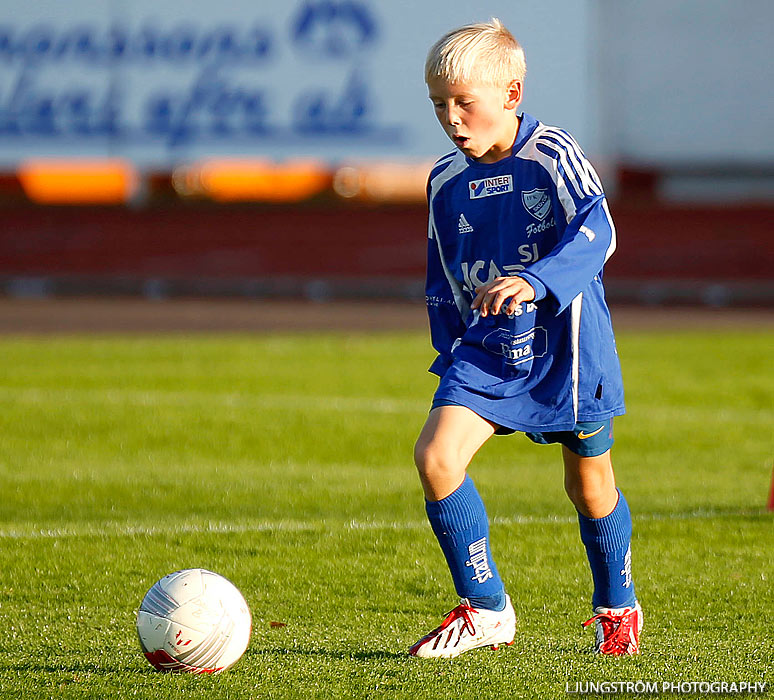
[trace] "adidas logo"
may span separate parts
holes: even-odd
[[[474,231],[473,227],[469,223],[465,218],[464,214],[460,214],[458,222],[458,234],[466,234]]]

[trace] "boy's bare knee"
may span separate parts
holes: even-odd
[[[617,494],[614,484],[607,479],[597,478],[574,479],[570,478],[565,480],[565,490],[569,498],[578,511],[585,516],[595,518],[604,517],[612,511],[617,501]]]
[[[425,473],[438,471],[448,467],[451,457],[449,450],[441,446],[436,442],[423,443],[418,441],[414,450],[414,457],[415,463],[420,473]]]
[[[614,509],[618,499],[612,465],[609,452],[597,457],[580,457],[564,447],[563,454],[565,465],[565,490],[569,498],[578,511],[585,516],[594,518],[605,517]]]
[[[422,480],[427,483],[432,483],[456,478],[460,472],[464,472],[466,465],[462,464],[459,455],[455,454],[453,450],[434,441],[424,444],[419,442],[415,445],[414,460]]]

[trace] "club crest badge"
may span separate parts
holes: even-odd
[[[551,202],[547,189],[535,189],[522,192],[522,202],[529,213],[537,219],[541,221],[545,220],[551,210]]]

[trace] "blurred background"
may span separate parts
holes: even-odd
[[[422,300],[426,237],[424,189],[431,162],[452,148],[435,121],[422,79],[426,49],[446,30],[497,15],[525,46],[528,69],[523,110],[573,133],[602,175],[619,232],[619,248],[606,269],[608,294],[614,304],[774,307],[774,137],[774,88],[770,73],[774,5],[764,0],[654,0],[644,3],[611,0],[492,1],[473,4],[459,0],[287,0],[283,3],[249,0],[173,2],[169,0],[0,0],[0,291],[6,300],[74,297]]]

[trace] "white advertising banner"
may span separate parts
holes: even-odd
[[[394,1],[380,0],[223,0],[219,2],[155,0],[107,1],[2,0],[0,7],[0,167],[7,170],[28,157],[126,157],[142,169],[167,169],[179,163],[210,156],[264,157],[279,160],[311,156],[333,163],[355,159],[427,160],[451,148],[433,117],[421,71],[428,47],[447,29],[498,15],[526,47],[528,67],[524,108],[544,121],[568,127],[592,154],[597,150],[594,88],[587,55],[590,24],[588,0],[551,1],[538,3],[492,0],[484,8],[447,0]]]

